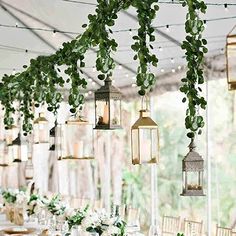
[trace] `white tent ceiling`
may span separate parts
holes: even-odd
[[[61,46],[63,42],[75,37],[77,33],[83,33],[82,24],[87,23],[87,14],[94,13],[96,0],[68,1],[64,0],[5,0],[0,2],[1,6],[0,13],[0,77],[5,73],[12,73],[13,69],[19,72],[24,64],[28,64],[30,59],[39,55],[52,53]],[[153,25],[158,27],[156,34],[155,51],[160,61],[158,67],[155,71],[156,75],[160,78],[166,78],[166,74],[177,72],[179,67],[185,67],[184,53],[179,46],[185,36],[184,28],[184,24],[186,12],[181,5],[163,3],[168,1],[160,1],[160,10]],[[236,23],[236,11],[236,6],[228,6],[228,11],[222,6],[208,6],[208,10],[204,18],[208,20],[205,35],[209,42],[208,46],[209,50],[208,57],[221,54],[225,46],[225,40],[226,36]],[[114,56],[117,63],[122,65],[121,69],[118,65],[114,74],[115,84],[120,87],[131,87],[137,66],[137,62],[132,61],[133,53],[129,46],[132,44],[132,37],[129,31],[123,32],[114,32],[113,36],[117,41],[119,45],[118,51]],[[113,31],[134,29],[138,27],[134,9],[130,9],[126,12],[121,12],[117,21]],[[85,71],[89,77],[97,83],[90,83],[90,89],[96,89],[101,82],[96,79],[97,73],[92,69],[95,64],[96,53],[93,51],[88,51],[86,59],[86,67]],[[59,33],[53,34],[52,31],[44,32],[46,31],[23,29],[19,27],[27,27],[66,31],[76,33]],[[225,4],[226,3],[218,0],[210,0],[205,2]],[[227,3],[236,3],[235,0],[228,0]],[[169,31],[164,27],[170,24]],[[230,19],[221,19],[223,18],[232,18]]]

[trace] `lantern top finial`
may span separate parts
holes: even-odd
[[[39,116],[34,122],[34,124],[44,123],[48,123],[48,121],[45,116],[44,112],[40,112],[39,115]]]
[[[102,94],[109,94],[107,93],[115,94],[119,94],[117,95],[121,96],[121,93],[119,89],[112,85],[112,79],[109,77],[107,77],[104,82],[105,82],[103,86],[102,86],[96,91],[95,92],[95,97],[101,98],[100,97],[99,95]]]
[[[201,155],[197,152],[196,151],[196,146],[194,142],[194,139],[191,139],[191,141],[189,145],[189,151],[187,155],[184,158],[182,162],[183,162],[182,169],[183,167],[183,171],[203,171],[204,167],[204,161]]]
[[[189,146],[188,146],[190,151],[195,151],[196,147],[195,141],[194,138],[191,138],[191,142],[190,142]]]
[[[183,160],[185,162],[203,161],[202,157],[196,150],[196,146],[194,140],[194,138],[192,138],[190,143],[189,146],[189,151],[188,153]]]
[[[151,119],[149,110],[143,110],[143,109],[138,112],[140,112],[140,116],[138,120],[136,121],[132,127],[132,129],[147,128],[158,128],[158,126],[156,122]]]

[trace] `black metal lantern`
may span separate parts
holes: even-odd
[[[57,121],[55,121],[55,125],[50,129],[49,134],[49,151],[55,151],[56,135]]]
[[[94,159],[94,142],[93,125],[88,122],[87,120],[80,116],[79,117],[67,120],[65,125],[61,125],[58,134],[59,132],[59,136],[58,138],[60,139],[58,148],[59,160],[89,160]]]
[[[14,162],[18,162],[27,161],[28,159],[28,147],[26,142],[21,140],[21,135],[22,134],[18,133],[18,137],[15,140],[14,139],[10,145],[8,145],[9,150],[9,154],[13,161]]]
[[[28,181],[33,180],[34,174],[34,169],[32,159],[32,157],[29,157],[26,163],[25,170],[25,179]]]
[[[142,104],[142,108],[140,111],[140,115],[139,119],[135,122],[131,129],[131,137],[132,159],[132,164],[147,164],[158,163],[159,159],[159,135],[158,126],[155,121],[154,122],[150,116],[150,111],[148,110],[148,106],[146,102],[146,107],[145,109]]]
[[[203,186],[204,166],[204,161],[202,157],[195,151],[196,147],[195,142],[194,144],[194,139],[192,139],[190,144],[189,145],[189,152],[185,157],[182,162],[182,171],[183,191],[181,195],[182,196],[205,196],[203,190]]]
[[[112,85],[112,81],[108,76],[105,80],[105,85],[98,89],[95,93],[95,125],[96,123],[95,129],[106,130],[118,129],[122,128],[121,125],[121,100],[122,96],[121,92],[117,88]]]
[[[227,78],[228,82],[228,86],[229,90],[236,90],[236,25],[227,36],[226,52]]]
[[[40,115],[39,116],[34,122],[34,142],[35,144],[44,143],[48,143],[49,141],[49,132],[48,123],[49,123],[45,116],[43,112],[42,112],[38,114]]]
[[[6,137],[5,135],[6,140],[6,144],[8,145],[12,144],[12,141],[16,139],[18,135],[19,131],[19,128],[17,126],[13,125],[11,127],[6,129]]]

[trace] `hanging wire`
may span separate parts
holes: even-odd
[[[83,1],[75,0],[62,0],[63,2],[74,3],[84,5],[97,6],[97,4],[95,3],[91,3]],[[227,6],[236,6],[236,3],[218,3],[206,2],[205,4],[208,6],[219,6],[217,7],[224,6],[225,8],[225,4]],[[157,3],[161,4],[176,5],[183,5],[180,2],[176,1],[160,1]]]
[[[211,197],[211,158],[209,150],[209,128],[210,130],[209,125],[209,74],[208,70],[205,77],[206,91],[206,99],[207,103],[206,112],[206,138],[205,136],[206,142],[206,151],[207,169],[207,236],[211,236],[212,231],[211,226],[212,228],[212,216],[211,212],[212,208]]]
[[[46,55],[50,55],[52,53],[43,51],[38,51],[31,49],[22,48],[8,45],[0,44],[0,50],[12,51],[14,52],[25,53],[34,54],[38,54],[42,55],[42,54]],[[123,48],[125,49],[118,49],[117,52],[126,52],[131,51],[130,46],[131,45],[123,46],[121,44],[121,47],[125,47]],[[225,39],[221,39],[220,38],[224,37],[225,38],[225,36],[216,36],[218,37],[214,37],[215,38],[219,37],[219,39],[220,40],[213,40],[208,42],[208,45],[212,43],[225,42]],[[180,46],[176,45],[165,45],[167,46],[163,46],[159,47],[159,51],[161,47],[161,50],[168,48],[176,48]],[[160,44],[162,42],[158,42],[153,44],[152,45]],[[213,37],[208,37],[210,38],[205,38],[208,40]],[[166,41],[164,42],[168,42],[170,41]],[[126,47],[128,48],[124,48]]]
[[[47,28],[33,27],[19,26],[17,25],[3,24],[1,22],[0,27],[5,28],[9,28],[25,30],[36,31],[49,32],[54,34],[59,33],[75,35],[81,35],[81,32],[70,31],[62,30],[58,30]],[[183,26],[186,24],[184,23],[172,23],[174,24],[161,25],[157,26],[153,26],[154,29],[158,29],[167,28],[167,25],[169,29],[170,28],[174,27]],[[236,19],[236,16],[231,16],[227,17],[222,17],[209,19],[205,19],[204,21],[205,23],[209,22],[213,22],[217,21],[226,20]],[[114,30],[113,33],[129,32],[136,31],[139,29],[137,28],[128,28],[130,29],[126,29]]]

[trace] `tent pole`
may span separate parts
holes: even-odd
[[[207,103],[206,114],[206,150],[207,168],[207,236],[211,236],[212,226],[212,215],[211,208],[212,210],[211,193],[211,160],[210,149],[209,140],[210,142],[209,135],[210,126],[209,117],[209,106],[210,108],[209,99],[209,85],[208,74],[207,72],[206,79],[206,98],[208,105]]]

